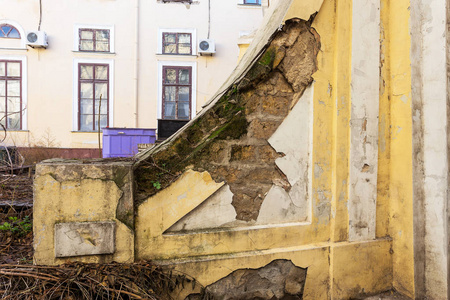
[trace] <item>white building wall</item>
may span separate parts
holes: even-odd
[[[257,28],[262,18],[263,12],[261,7],[239,5],[237,0],[224,1],[220,0],[196,1],[189,5],[181,3],[165,3],[155,0],[148,1],[136,0],[110,0],[106,1],[94,0],[43,0],[42,6],[41,30],[47,32],[49,45],[48,49],[36,49],[26,48],[10,50],[11,42],[6,39],[0,39],[0,57],[19,56],[26,58],[28,67],[27,90],[28,101],[27,110],[27,130],[17,131],[9,131],[6,143],[21,146],[39,144],[69,148],[98,148],[97,133],[78,132],[75,127],[77,112],[74,104],[76,80],[73,69],[74,61],[92,60],[110,62],[114,63],[113,86],[114,103],[109,125],[116,127],[126,127],[157,128],[158,88],[158,62],[163,61],[174,61],[197,65],[196,107],[192,110],[199,111],[201,107],[216,91],[236,65],[239,51],[237,43],[240,31],[251,31]],[[186,56],[158,54],[158,29],[163,28],[189,28],[195,31],[197,40],[207,38],[209,10],[210,12],[210,38],[215,40],[217,53],[213,56]],[[76,31],[78,25],[105,26],[111,28],[114,35],[114,52],[109,54],[99,53],[82,53],[74,50]],[[0,12],[0,24],[5,20],[15,21],[25,32],[39,29],[39,1],[26,1],[4,0]],[[138,63],[136,80],[136,57]],[[136,42],[137,31],[139,38]]]

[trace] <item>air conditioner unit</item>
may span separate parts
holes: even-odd
[[[198,53],[203,54],[213,54],[216,52],[215,48],[215,44],[214,40],[208,39],[202,39],[204,40],[200,40],[198,46]]]
[[[32,32],[27,32],[27,39],[26,44],[31,47],[34,48],[47,48],[48,44],[47,40],[47,36],[45,32],[43,31],[30,31]]]

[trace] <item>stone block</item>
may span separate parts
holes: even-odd
[[[256,151],[257,147],[250,145],[236,145],[231,147],[231,154],[230,161],[255,161],[257,158]]]
[[[61,223],[55,224],[55,257],[69,257],[89,255],[109,254],[113,254],[115,250],[115,222],[111,221],[107,221],[103,222],[83,222]]]

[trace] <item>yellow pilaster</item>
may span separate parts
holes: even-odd
[[[388,106],[390,107],[390,154],[382,153],[380,176],[384,179],[380,183],[379,188],[380,196],[386,198],[385,189],[387,185],[385,180],[388,175],[389,184],[390,214],[389,227],[389,233],[393,240],[393,284],[395,289],[411,297],[414,295],[414,260],[413,237],[413,189],[412,122],[411,95],[411,67],[410,54],[411,48],[409,0],[398,0],[394,1],[382,0],[382,19],[384,30],[388,35],[389,43],[385,44],[385,58],[389,65],[383,74],[383,80],[388,82],[388,96],[381,95],[384,114]],[[384,225],[380,224],[378,228],[381,234]],[[384,213],[385,208],[380,207],[379,214]],[[389,161],[389,174],[387,168],[386,161]],[[383,136],[387,136],[386,129]]]

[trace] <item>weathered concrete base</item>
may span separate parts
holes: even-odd
[[[84,164],[80,161],[60,160],[51,160],[37,165],[36,176],[34,183],[34,234],[35,264],[56,265],[73,260],[85,262],[134,262],[134,214],[132,194],[133,186],[133,175],[130,162],[96,163]],[[60,229],[61,226],[78,228],[78,233],[69,249],[61,249],[62,245],[55,245],[55,228],[57,224]],[[95,234],[94,230],[88,230],[94,222],[100,222],[115,227],[113,241],[106,241]],[[114,252],[110,251],[112,242]],[[91,243],[91,247],[84,243]],[[111,228],[107,231],[111,234]],[[64,225],[60,223],[70,223]],[[109,246],[104,244],[109,242]]]
[[[235,270],[246,268],[258,269],[277,259],[284,259],[291,260],[295,266],[308,269],[304,291],[303,298],[316,300],[325,299],[346,299],[367,294],[374,294],[388,290],[392,288],[392,256],[389,251],[391,247],[391,239],[381,239],[372,241],[348,243],[321,243],[314,246],[304,246],[262,251],[238,253],[226,255],[201,256],[190,259],[156,261],[162,265],[166,265],[196,278],[201,285],[207,286],[227,276]],[[185,295],[179,294],[176,298],[183,299]]]

